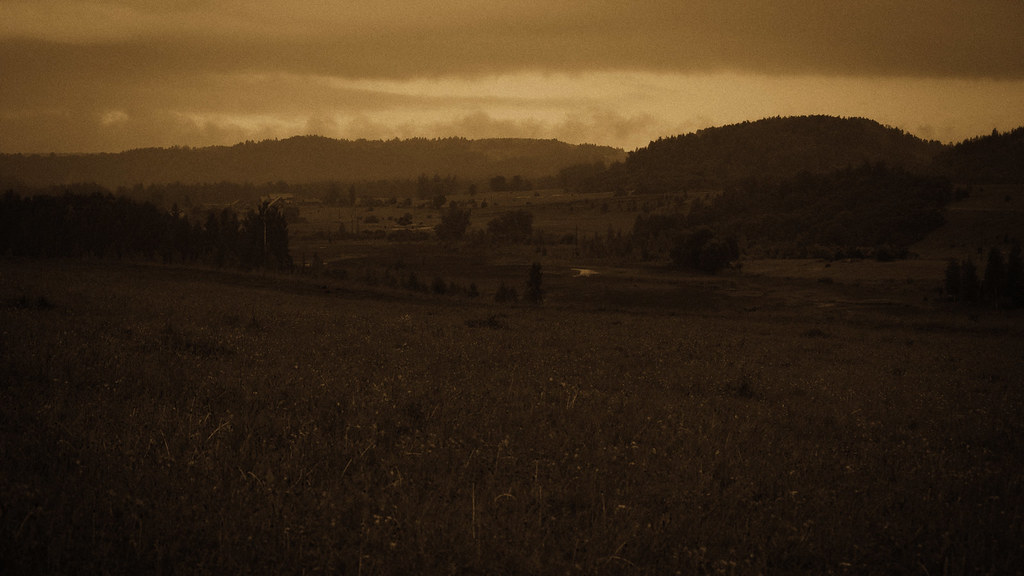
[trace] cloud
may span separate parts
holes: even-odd
[[[816,113],[868,116],[909,129],[924,127],[944,140],[1013,127],[1024,117],[1020,96],[1024,80],[1024,2],[1005,0],[908,0],[904,2],[817,0],[648,0],[630,3],[619,0],[484,2],[476,0],[380,0],[373,2],[206,0],[4,0],[0,5],[0,151],[88,151],[175,144],[203,145],[310,131],[336,137],[448,136],[538,136],[636,147],[662,135],[773,115]]]
[[[618,69],[686,72],[727,70],[799,74],[992,77],[1024,78],[1024,55],[1019,42],[1024,29],[1024,3],[1006,0],[909,0],[904,2],[811,0],[648,0],[636,3],[602,0],[569,3],[529,0],[514,3],[455,0],[444,2],[386,0],[368,3],[265,1],[120,2],[36,0],[8,0],[0,5],[1,37],[8,41],[29,40],[69,47],[59,57],[76,59],[72,48],[90,45],[111,56],[136,54],[135,61],[145,67],[298,72],[353,77],[403,78],[442,75],[504,74],[528,70],[569,71]]]
[[[126,112],[122,110],[111,110],[101,114],[100,120],[100,124],[104,126],[110,126],[118,124],[123,124],[129,121],[130,118]]]
[[[962,79],[878,78],[720,73],[682,74],[640,72],[607,72],[556,74],[521,73],[497,76],[398,80],[353,79],[293,74],[208,73],[167,82],[156,77],[120,85],[89,83],[32,98],[31,91],[0,86],[0,96],[10,103],[0,109],[0,152],[39,152],[112,151],[151,146],[233,144],[239,141],[313,133],[336,138],[386,139],[396,137],[533,137],[616,145],[631,150],[657,138],[707,127],[779,115],[826,114],[872,118],[925,136],[952,141],[1018,126],[1024,117],[1024,81],[983,81]],[[60,86],[62,80],[40,79],[43,86]]]

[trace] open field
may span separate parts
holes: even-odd
[[[505,280],[523,288],[527,259],[476,256],[467,248],[443,262],[438,254],[394,246],[384,255],[453,279],[477,279],[482,296],[438,295],[367,284],[354,263],[347,278],[270,275],[84,261],[0,262],[0,570],[12,573],[486,573],[653,574],[690,573],[1009,574],[1024,566],[1024,325],[1019,312],[949,307],[935,298],[938,281],[913,280],[890,269],[858,271],[853,263],[749,262],[741,272],[710,278],[650,268],[601,268],[595,276],[576,276],[557,253],[544,260],[547,300],[542,306],[494,304],[492,287]]]
[[[484,231],[489,221],[511,210],[527,210],[533,217],[533,228],[546,238],[549,245],[557,245],[567,236],[578,236],[581,241],[596,236],[604,237],[610,231],[625,234],[630,232],[638,215],[655,208],[686,208],[690,199],[688,195],[654,195],[642,197],[616,197],[609,193],[572,194],[559,190],[538,190],[507,192],[485,192],[451,195],[447,201],[469,207],[472,212],[470,230]],[[301,220],[290,225],[292,236],[292,251],[299,260],[303,255],[310,259],[314,253],[327,262],[352,258],[352,242],[337,242],[339,226],[343,226],[346,232],[360,234],[371,232],[385,233],[405,229],[431,232],[440,222],[441,212],[423,200],[380,198],[386,202],[395,201],[382,206],[338,206],[306,205],[300,207]],[[411,225],[403,226],[397,223],[405,215],[411,219]]]

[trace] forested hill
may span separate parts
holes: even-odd
[[[825,173],[869,163],[881,162],[915,171],[930,169],[934,157],[945,149],[941,143],[922,139],[868,119],[821,116],[803,116],[767,119],[701,130],[693,133],[660,139],[629,154],[627,160],[607,173],[601,186],[643,192],[675,192],[698,188],[718,188],[752,179],[775,181],[792,177],[802,172]]]
[[[573,145],[554,140],[516,139],[469,140],[460,138],[391,140],[387,141],[339,140],[316,136],[302,136],[285,139],[243,143],[228,147],[189,148],[185,147],[137,149],[114,154],[38,155],[0,154],[0,181],[15,182],[31,186],[92,182],[109,187],[159,183],[240,182],[259,183],[281,181],[296,183],[415,178],[422,174],[454,175],[463,179],[486,178],[496,175],[519,175],[532,178],[555,174],[561,169],[574,164],[612,163],[623,159],[626,152],[615,148],[592,145]]]

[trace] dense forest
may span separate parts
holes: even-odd
[[[291,269],[287,220],[277,205],[266,201],[243,216],[228,208],[208,212],[205,219],[191,221],[175,207],[172,211],[161,210],[152,204],[115,196],[97,186],[71,186],[63,189],[62,193],[42,194],[24,198],[13,192],[7,192],[0,199],[0,254],[34,258],[79,257],[156,260],[168,263],[184,263],[201,262],[219,267]]]
[[[156,148],[132,150],[116,154],[33,155],[0,154],[0,183],[39,186],[91,182],[111,188],[159,183],[208,183],[212,182],[259,183],[283,181],[293,185],[316,182],[337,181],[341,182],[414,179],[423,174],[452,174],[464,179],[486,180],[497,175],[519,175],[530,178],[552,175],[569,165],[622,160],[625,154],[621,149],[592,145],[573,145],[553,140],[513,139],[468,140],[463,138],[391,140],[387,141],[339,140],[316,136],[299,136],[286,139],[241,143],[233,146]]]

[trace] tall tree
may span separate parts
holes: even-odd
[[[250,211],[245,220],[243,226],[247,240],[247,249],[242,261],[252,266],[268,268],[285,269],[291,268],[292,262],[289,250],[288,229],[285,217],[281,209],[279,200],[273,201],[266,200],[261,203],[256,211]]]
[[[983,286],[985,296],[998,306],[1003,295],[1005,286],[1005,265],[1002,252],[996,247],[992,247],[989,251],[984,275]]]
[[[544,300],[543,277],[541,263],[534,262],[530,268],[526,286],[526,298],[531,302],[535,304],[539,304]]]
[[[443,212],[441,216],[441,222],[435,226],[435,233],[440,240],[447,241],[451,241],[460,240],[464,235],[470,223],[471,210],[468,208],[462,208],[459,204],[452,203]]]
[[[951,258],[945,270],[945,289],[948,296],[954,299],[959,299],[961,295],[961,283],[962,277],[960,261],[954,258]]]
[[[973,302],[978,299],[981,289],[976,267],[972,260],[968,259],[961,263],[961,273],[960,292],[961,300],[968,302]]]
[[[1010,251],[1007,260],[1005,272],[1006,289],[1004,293],[1013,305],[1024,305],[1024,260],[1022,257],[1021,245],[1015,242]]]

